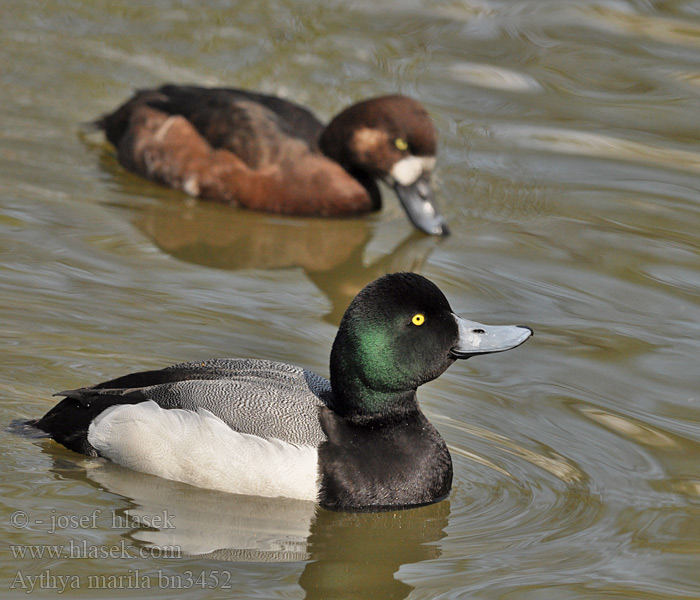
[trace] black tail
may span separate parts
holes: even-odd
[[[105,395],[95,396],[88,404],[71,397],[65,398],[55,406],[40,419],[34,419],[25,423],[47,433],[54,440],[71,450],[94,457],[98,456],[98,451],[88,442],[88,429],[93,420],[102,412],[111,406],[122,404],[133,404],[143,401],[143,399],[120,395]]]

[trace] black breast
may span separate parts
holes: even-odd
[[[324,507],[335,510],[375,510],[401,508],[432,503],[444,498],[450,490],[453,472],[451,458],[445,442],[421,412],[417,411],[396,421],[356,425],[351,423],[324,407],[320,416],[322,427],[328,439],[319,448],[319,466],[321,478],[320,502]]]

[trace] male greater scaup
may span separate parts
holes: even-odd
[[[330,380],[298,367],[266,360],[222,359],[184,363],[160,370],[130,374],[107,382],[58,394],[66,397],[41,419],[30,422],[67,448],[93,456],[101,456],[133,469],[198,486],[243,494],[291,497],[316,501],[326,508],[342,510],[377,510],[415,506],[437,501],[448,495],[452,480],[452,461],[445,442],[419,408],[415,389],[443,373],[455,360],[514,348],[528,339],[533,331],[523,326],[487,326],[457,317],[439,288],[424,277],[410,272],[385,275],[369,284],[353,299],[339,326],[330,357]]]
[[[198,197],[219,201],[251,209],[283,214],[317,216],[349,216],[380,210],[381,198],[377,180],[382,179],[393,187],[411,221],[419,229],[432,235],[448,235],[447,225],[435,206],[430,177],[435,164],[436,135],[433,123],[423,106],[415,100],[399,95],[378,97],[360,102],[342,111],[326,127],[307,109],[281,98],[237,89],[166,85],[158,89],[139,91],[118,109],[94,122],[117,149],[119,162],[127,169]]]

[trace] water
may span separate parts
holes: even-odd
[[[196,3],[187,1],[31,3],[5,0],[0,23],[2,102],[0,109],[0,237],[1,423],[42,415],[52,404],[51,392],[180,361],[223,356],[264,357],[298,364],[326,375],[330,346],[343,308],[364,284],[385,272],[413,268],[442,287],[456,310],[475,321],[530,324],[537,335],[519,350],[457,364],[420,392],[421,403],[452,449],[456,481],[450,499],[433,506],[397,513],[350,515],[328,513],[306,503],[239,497],[196,489],[85,459],[46,441],[2,432],[1,596],[55,596],[62,586],[74,597],[310,598],[665,599],[700,598],[700,397],[698,385],[700,266],[697,232],[700,224],[700,8],[693,2],[556,1],[364,2],[309,5],[299,2]],[[281,94],[309,106],[325,119],[359,98],[399,91],[422,100],[436,121],[440,136],[437,194],[454,235],[443,241],[414,233],[388,189],[383,212],[354,222],[287,219],[199,204],[123,171],[100,136],[82,134],[79,125],[112,108],[135,89],[167,81],[239,86]]]

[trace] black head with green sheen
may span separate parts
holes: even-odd
[[[384,276],[367,285],[354,299],[344,314],[331,353],[330,374],[334,397],[332,409],[345,418],[372,418],[416,409],[415,391],[417,387],[438,377],[457,359],[464,359],[474,355],[505,351],[521,344],[531,336],[533,330],[522,326],[489,326],[465,320],[454,314],[446,298],[437,286],[423,276],[413,273],[397,273]]]

